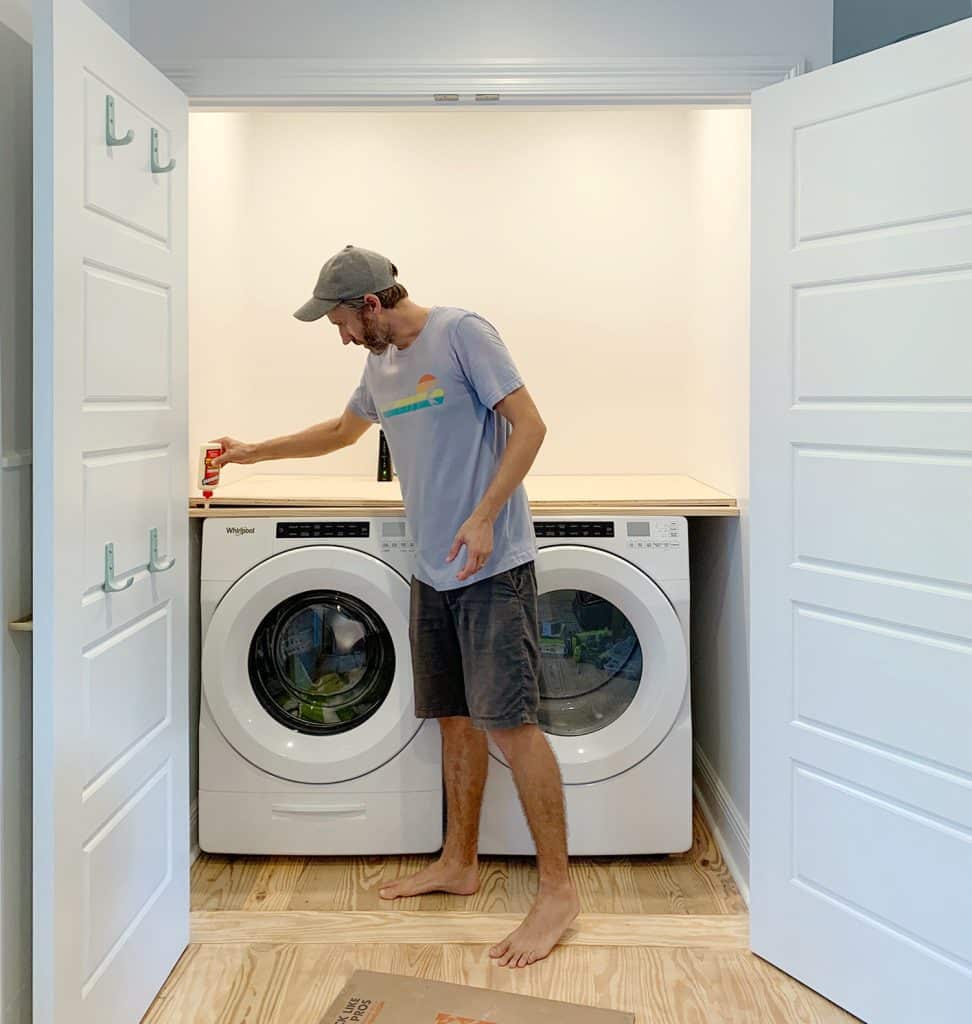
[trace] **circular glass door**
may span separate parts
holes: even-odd
[[[566,785],[583,785],[611,779],[642,762],[665,738],[675,724],[687,696],[689,679],[686,636],[672,603],[647,574],[623,558],[603,550],[571,544],[556,544],[541,548],[536,561],[542,663],[539,723],[549,737]],[[505,764],[502,754],[492,745],[493,757]]]
[[[548,734],[560,736],[584,736],[605,728],[619,718],[635,699],[642,677],[642,651],[638,636],[632,624],[619,608],[600,595],[576,589],[558,589],[541,594],[539,598],[540,645],[542,657],[541,699],[539,714],[540,725]]]
[[[392,760],[413,738],[423,723],[415,717],[408,639],[409,584],[380,558],[348,548],[308,545],[277,554],[253,567],[224,594],[207,628],[202,657],[203,694],[221,734],[243,757],[270,774],[297,782],[330,783],[359,778]]]
[[[352,595],[338,591],[317,590],[292,596],[274,608],[260,623],[251,642],[248,661],[250,681],[262,706],[279,722],[302,733],[320,736],[358,727],[375,713],[389,694],[394,680],[396,661],[392,638],[385,623],[369,605]]]

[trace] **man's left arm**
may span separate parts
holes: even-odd
[[[463,581],[476,573],[485,565],[493,550],[493,525],[499,513],[525,478],[534,462],[546,433],[546,427],[526,387],[519,387],[496,404],[495,410],[513,425],[509,441],[494,478],[478,506],[457,533],[447,559],[450,563],[457,557],[462,547],[466,547],[466,562],[456,579]]]

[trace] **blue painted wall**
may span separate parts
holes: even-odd
[[[972,0],[834,0],[834,62],[891,44],[905,37],[927,31],[972,16]]]

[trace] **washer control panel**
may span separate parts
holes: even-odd
[[[308,522],[294,521],[277,522],[276,535],[277,539],[360,538],[366,538],[370,536],[370,524],[366,522],[346,522],[336,521],[312,521]]]
[[[677,550],[683,545],[684,520],[653,517],[644,519],[630,520],[625,522],[626,548],[634,550]]]
[[[381,538],[381,552],[406,552],[411,553],[416,550],[416,545],[408,534],[406,521],[401,520],[391,520],[380,524]]]

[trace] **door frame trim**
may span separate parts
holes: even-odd
[[[496,58],[434,62],[387,59],[202,58],[188,61],[159,61],[156,66],[188,95],[192,107],[218,109],[256,107],[319,106],[373,107],[377,106],[474,107],[606,104],[748,104],[753,91],[806,72],[806,60],[790,56],[716,56],[708,57],[580,58],[572,59]]]

